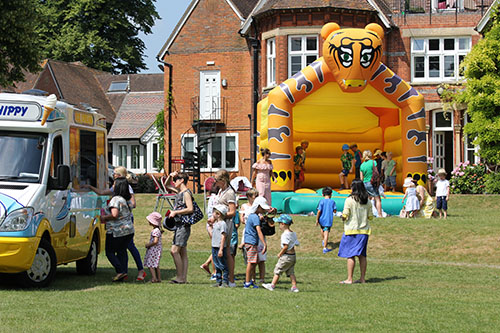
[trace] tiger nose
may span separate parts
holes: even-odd
[[[348,87],[361,87],[366,85],[366,80],[360,80],[355,79],[351,80],[344,80],[344,84]]]

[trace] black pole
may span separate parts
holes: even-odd
[[[173,69],[173,65],[169,63],[163,61],[157,56],[156,60],[169,68],[169,75],[168,98],[168,157],[168,174],[172,173],[172,97],[172,89],[173,81],[172,77]]]

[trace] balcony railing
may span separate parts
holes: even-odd
[[[213,123],[221,125],[226,125],[227,119],[227,112],[228,108],[227,101],[225,97],[218,97],[208,98],[204,97],[201,106],[200,103],[200,96],[196,96],[191,98],[191,122],[194,126],[201,123]]]
[[[481,12],[481,16],[487,10],[494,0],[386,0],[388,6],[389,6],[393,13],[415,14],[422,13],[429,13],[433,12],[436,13],[450,11],[456,11],[460,12],[467,11],[474,11]]]

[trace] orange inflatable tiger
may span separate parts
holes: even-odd
[[[342,168],[340,161],[342,144],[356,142],[360,150],[379,148],[391,152],[398,164],[398,185],[408,174],[423,184],[427,181],[425,114],[423,96],[384,65],[381,61],[384,32],[382,27],[377,24],[368,24],[365,29],[341,28],[335,23],[328,23],[320,31],[324,40],[323,56],[272,90],[266,98],[259,102],[258,111],[259,146],[271,148],[274,172],[278,180],[277,184],[273,184],[273,190],[286,191],[293,190],[293,158],[295,147],[303,140],[308,140],[310,144],[307,153],[305,180],[304,187],[316,188],[328,185],[338,186],[338,174]]]

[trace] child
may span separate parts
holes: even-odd
[[[412,182],[412,178],[410,177],[405,179],[403,186],[406,190],[402,202],[404,202],[406,197],[405,212],[406,210],[406,218],[414,217],[419,210],[420,208],[420,202],[417,196],[416,187],[414,183]]]
[[[255,199],[258,195],[258,191],[254,188],[250,188],[246,193],[246,195],[248,202],[241,205],[239,212],[240,219],[240,223],[246,224],[250,209]],[[239,247],[241,249],[242,249],[245,265],[247,265],[247,260],[246,251],[244,247],[245,242],[244,241],[244,233],[243,233]]]
[[[346,280],[339,282],[342,284],[365,283],[365,277],[367,265],[366,254],[368,239],[371,232],[369,221],[373,219],[371,205],[368,200],[368,193],[362,181],[356,178],[351,185],[352,193],[345,201],[342,216],[344,223],[344,232],[339,247],[338,257],[347,258],[347,270],[348,276]],[[355,264],[355,257],[358,257],[360,268],[360,279],[353,282],[353,276]]]
[[[207,221],[212,217],[213,209],[218,200],[217,195],[220,189],[220,187],[214,184],[210,191],[210,196],[208,200],[206,213],[207,217],[206,229],[208,234],[211,239],[212,237],[212,225]],[[212,255],[210,255],[204,263],[199,267],[210,275],[211,275],[211,280],[213,281],[216,279],[215,266],[212,260]],[[212,263],[212,272],[211,274],[209,267]]]
[[[216,269],[216,283],[213,287],[229,287],[229,271],[226,259],[226,251],[225,242],[227,235],[227,225],[225,221],[225,217],[227,213],[227,207],[224,205],[215,205],[213,212],[213,217],[214,219],[212,235],[212,259]]]
[[[358,179],[360,178],[360,167],[362,163],[361,158],[362,160],[362,155],[360,151],[359,152],[358,147],[356,143],[355,143],[351,145],[350,148],[353,152],[355,161],[354,168],[355,166],[355,178]]]
[[[252,206],[248,210],[247,218],[245,228],[244,236],[245,248],[247,252],[247,260],[246,279],[244,285],[244,289],[253,288],[259,288],[250,277],[255,276],[255,271],[258,261],[258,252],[257,248],[259,239],[262,242],[263,246],[261,253],[265,254],[268,248],[261,230],[259,214],[263,214],[271,208],[263,197],[257,197],[254,201]]]
[[[294,190],[296,190],[300,188],[302,183],[301,178],[301,172],[303,172],[304,162],[304,150],[302,146],[297,146],[295,150],[296,150],[296,154],[294,157],[294,164],[295,186]]]
[[[386,191],[390,190],[390,191],[394,192],[396,188],[396,161],[392,159],[393,155],[392,152],[387,152],[386,157],[387,155],[387,160],[383,161],[383,165],[382,167],[384,171],[385,181],[384,183]]]
[[[445,219],[447,218],[447,202],[449,199],[449,182],[446,178],[447,172],[443,169],[439,169],[437,173],[437,177],[435,181],[436,183],[436,207],[439,211],[439,217]]]
[[[341,190],[350,188],[349,187],[348,180],[348,176],[353,170],[353,166],[355,162],[354,160],[354,156],[353,155],[349,153],[349,145],[345,144],[342,147],[343,153],[340,158],[342,165],[342,170],[339,176],[340,181],[341,185]]]
[[[146,218],[151,226],[153,227],[150,237],[150,241],[145,246],[147,250],[145,255],[144,262],[144,266],[149,268],[150,272],[152,276],[151,283],[161,283],[161,272],[159,266],[160,261],[162,252],[162,242],[161,237],[162,231],[160,226],[162,219],[162,215],[157,212],[153,212],[146,217]]]
[[[291,216],[284,214],[274,220],[279,223],[279,227],[282,232],[281,239],[281,250],[278,255],[279,260],[275,267],[272,283],[261,285],[268,290],[273,291],[282,273],[285,272],[291,279],[292,286],[290,290],[292,292],[300,292],[297,287],[296,278],[294,272],[294,268],[296,260],[295,246],[299,246],[299,244],[296,233],[291,230],[290,226],[293,222]]]
[[[319,202],[317,210],[318,210],[316,218],[316,226],[320,225],[320,230],[322,239],[323,251],[323,255],[331,251],[328,247],[328,243],[329,233],[332,227],[334,214],[336,213],[336,205],[335,201],[331,199],[332,191],[331,187],[325,187],[322,192],[324,198]]]

